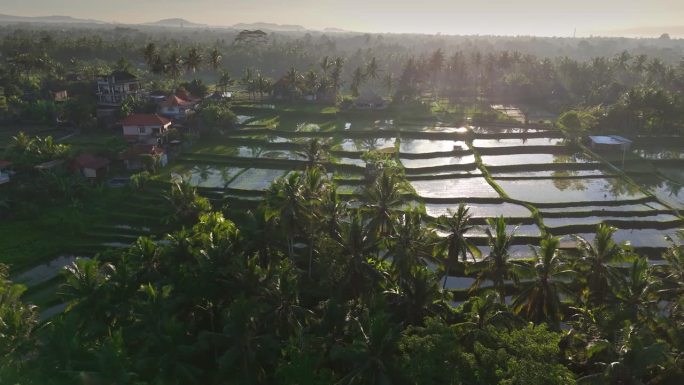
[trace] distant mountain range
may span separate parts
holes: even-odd
[[[61,16],[57,15],[53,16],[45,16],[31,17],[0,14],[0,23],[44,23],[67,24],[82,24],[86,23],[91,24],[106,24],[106,22],[92,19],[81,19],[68,16]]]
[[[208,25],[191,22],[185,19],[179,18],[168,18],[170,19],[165,19],[150,23],[146,23],[149,25],[165,26],[172,27],[208,27]]]
[[[272,23],[257,22],[255,23],[241,23],[233,25],[232,28],[239,29],[257,29],[275,31],[290,31],[294,32],[301,31],[307,31],[307,28],[300,25],[284,25]]]
[[[212,26],[205,24],[197,23],[181,18],[170,18],[152,22],[131,25],[183,28],[227,28],[239,30],[247,29],[252,30],[259,29],[269,31],[294,32],[305,32],[310,30],[303,26],[299,25],[289,25],[263,22],[245,23],[240,23],[230,26]],[[35,17],[19,16],[0,14],[0,24],[34,23],[57,24],[97,24],[101,25],[116,24],[100,20],[75,18],[70,16],[41,16]],[[322,31],[331,33],[348,32],[344,30],[336,28],[326,28]]]

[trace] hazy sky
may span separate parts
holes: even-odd
[[[252,0],[248,1],[226,0],[0,0],[0,13],[27,16],[62,15],[128,23],[150,22],[165,18],[180,17],[196,22],[214,25],[228,25],[237,23],[262,21],[284,24],[299,24],[311,28],[334,27],[357,31],[380,32],[404,32],[462,34],[550,35],[571,36],[575,27],[579,36],[601,31],[624,30],[639,27],[663,27],[663,32],[668,32],[667,27],[684,25],[684,0],[424,0],[414,1],[390,0]]]

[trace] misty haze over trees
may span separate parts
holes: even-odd
[[[0,27],[0,122],[18,132],[0,146],[15,171],[9,185],[0,187],[0,239],[11,246],[0,246],[0,384],[327,384],[678,385],[684,381],[684,251],[681,215],[629,180],[624,169],[604,173],[605,160],[584,163],[582,138],[595,132],[655,137],[678,144],[684,131],[684,39],[563,38],[292,32],[190,28],[31,25]],[[109,125],[96,118],[95,77],[114,72],[141,81],[143,89],[179,103],[178,95],[195,96],[196,109],[163,139],[176,144],[177,163],[164,172],[152,152],[143,154],[143,171],[133,174],[119,164],[125,187],[42,169],[45,163],[66,163],[77,150],[97,148],[101,155],[119,161],[128,146],[121,137],[120,118],[160,111],[152,100],[135,96],[120,102]],[[584,191],[584,180],[613,182],[592,201],[578,202],[569,216],[591,220],[607,209],[620,220],[621,208],[641,218],[667,216],[654,230],[676,225],[663,247],[633,247],[616,241],[618,229],[606,223],[577,226],[592,232],[573,238],[573,244],[544,228],[539,208],[508,196],[484,164],[481,154],[506,158],[521,148],[475,147],[479,140],[545,141],[535,151],[552,159],[521,178],[525,164],[500,167],[499,182],[564,183],[554,191]],[[14,265],[43,264],[44,252],[67,245],[99,252],[72,259],[61,272],[30,289],[12,280]],[[460,197],[440,197],[441,179],[477,181],[463,199],[495,207],[516,206],[527,212],[523,225],[541,230],[537,235],[517,234],[518,226],[499,213],[476,217]],[[510,121],[490,105],[507,103],[552,117],[543,122]],[[20,131],[31,125],[57,125],[68,122],[71,142]],[[415,181],[425,183],[442,206],[454,206],[442,215],[428,215]],[[402,153],[402,141],[447,142],[446,147]],[[220,187],[195,186],[180,171],[191,166],[200,179],[220,178]],[[434,158],[472,161],[409,169],[402,161],[430,162]],[[565,219],[565,202],[543,202],[550,219]],[[35,299],[59,310],[49,316],[32,304]],[[503,131],[475,132],[471,125],[497,125]],[[52,91],[68,90],[68,100],[56,101]],[[245,184],[264,188],[228,187],[243,175]],[[48,242],[23,236],[31,232],[43,234]],[[514,246],[526,248],[524,258],[515,255]],[[390,146],[375,150],[380,138]],[[422,132],[424,126],[449,129]],[[608,194],[631,199],[609,201]]]

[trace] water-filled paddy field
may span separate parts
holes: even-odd
[[[223,142],[200,146],[179,165],[174,166],[173,172],[185,176],[194,185],[214,189],[229,188],[227,195],[242,199],[258,199],[272,182],[294,169],[303,168],[305,145],[310,138],[318,138],[332,152],[324,161],[345,200],[353,199],[362,191],[365,162],[360,155],[369,150],[381,150],[395,157],[404,168],[413,192],[406,199],[424,210],[429,217],[435,218],[456,210],[460,202],[467,203],[477,227],[471,234],[485,252],[485,219],[502,215],[509,219],[509,230],[515,229],[520,240],[514,246],[516,257],[530,256],[527,243],[535,243],[547,231],[557,235],[580,233],[589,237],[597,224],[607,222],[619,228],[616,240],[630,240],[635,247],[658,248],[667,246],[664,236],[683,226],[680,218],[673,208],[684,209],[684,188],[677,188],[684,180],[682,168],[666,162],[681,158],[682,150],[653,148],[635,150],[635,158],[646,162],[657,161],[654,175],[645,180],[626,177],[565,140],[560,132],[543,128],[503,127],[484,127],[468,128],[437,124],[398,124],[391,119],[367,120],[326,119],[305,121],[290,117],[280,120],[271,128],[250,127],[234,133]]]
[[[521,180],[497,180],[499,185],[511,198],[522,201],[541,204],[552,203],[597,202],[610,201],[638,200],[647,196],[636,187],[618,178],[592,178],[578,179],[551,178],[547,179]]]
[[[473,146],[477,148],[494,148],[507,147],[530,146],[555,146],[564,144],[564,139],[560,138],[502,138],[500,139],[475,139],[473,142]]]

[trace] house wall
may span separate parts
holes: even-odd
[[[120,104],[124,99],[130,95],[134,95],[140,93],[140,85],[138,81],[127,82],[123,83],[112,83],[108,80],[102,80],[98,80],[98,101],[102,104]]]
[[[155,125],[155,126],[123,126],[123,135],[129,137],[148,136],[153,135],[155,129],[160,130],[162,126]],[[144,132],[139,129],[142,127]]]
[[[161,107],[159,108],[159,112],[161,115],[173,117],[175,118],[180,117],[184,117],[187,113],[187,111],[191,108],[185,107],[175,106],[177,107]]]
[[[97,171],[96,169],[88,168],[83,168],[82,170],[83,176],[87,177],[88,178],[96,178],[97,176]]]

